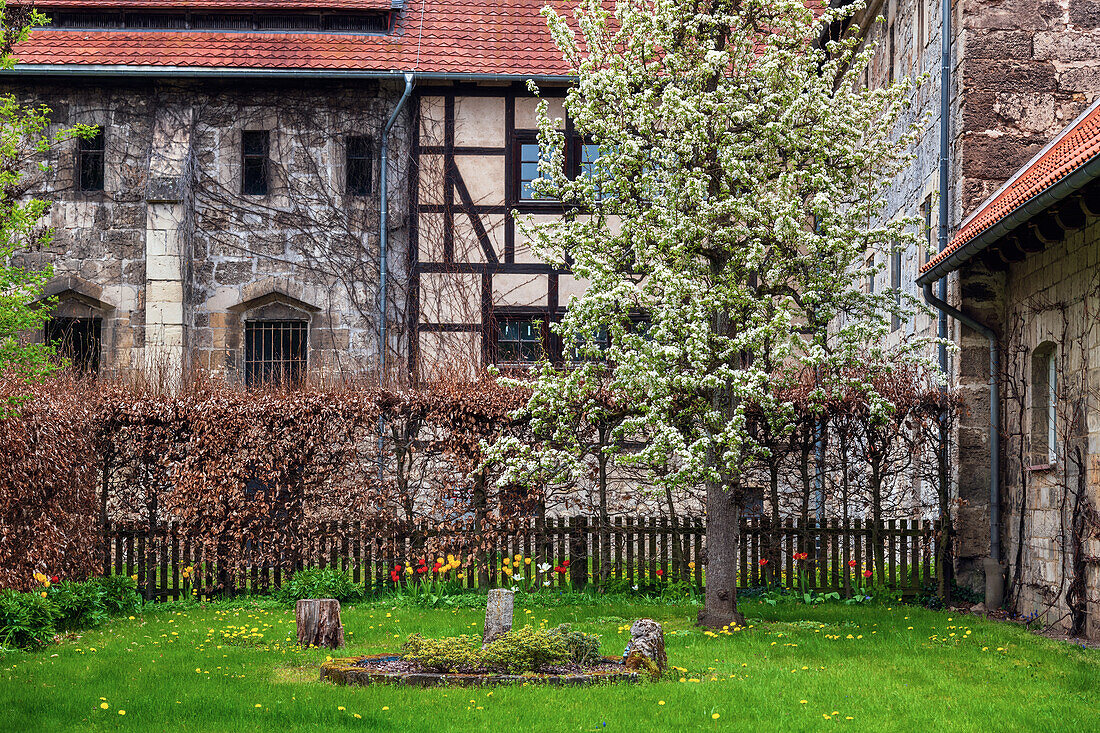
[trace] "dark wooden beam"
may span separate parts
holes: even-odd
[[[1021,262],[1026,258],[1028,253],[1022,247],[1019,237],[1008,238],[1002,239],[999,248],[1001,255],[1006,262],[1011,263]]]
[[[1004,258],[998,245],[986,248],[979,254],[978,259],[988,270],[995,272],[1001,272],[1007,269],[1009,264]]]
[[[1015,233],[1016,244],[1021,251],[1027,253],[1035,253],[1043,251],[1046,247],[1046,242],[1037,235],[1032,225],[1026,225],[1019,228]]]
[[[1064,229],[1068,231],[1075,231],[1083,228],[1087,221],[1087,216],[1081,205],[1081,201],[1080,197],[1072,197],[1063,202],[1054,213],[1055,220]]]
[[[1065,230],[1054,217],[1048,211],[1035,217],[1031,221],[1031,228],[1035,235],[1047,245],[1054,244],[1062,241],[1065,236]]]
[[[1096,218],[1100,218],[1100,185],[1094,183],[1084,188],[1079,199],[1079,204],[1088,216]]]

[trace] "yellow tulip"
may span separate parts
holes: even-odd
[[[524,559],[524,563],[527,565],[530,565],[531,563],[531,557],[530,559],[529,557]]]

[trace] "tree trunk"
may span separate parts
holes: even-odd
[[[608,458],[603,449],[604,441],[601,428],[601,437],[598,457],[599,509],[599,528],[600,550],[598,579],[601,592],[606,592],[606,587],[610,576],[611,556],[607,494],[607,464]]]
[[[718,482],[707,480],[707,524],[706,528],[707,556],[704,607],[699,612],[697,621],[699,625],[717,628],[733,624],[744,625],[744,617],[737,611],[737,552],[739,545],[739,531],[740,507],[737,499],[740,492],[731,487],[729,491]]]
[[[340,605],[337,599],[302,599],[297,602],[296,609],[297,637],[298,644],[304,647],[313,646],[333,649],[344,646],[344,635],[340,617]]]

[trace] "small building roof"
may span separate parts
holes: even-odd
[[[1100,98],[1093,105],[1062,131],[985,202],[966,219],[948,246],[922,267],[918,282],[922,284],[936,280],[959,267],[979,252],[997,241],[1032,217],[1079,190],[1100,175]]]

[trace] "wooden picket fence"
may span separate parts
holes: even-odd
[[[563,589],[594,585],[610,590],[655,590],[677,582],[701,591],[705,581],[705,525],[703,517],[616,517],[603,529],[595,516],[574,516],[516,523],[495,532],[457,532],[452,535],[398,526],[384,532],[366,528],[359,522],[327,522],[306,533],[299,552],[280,557],[278,561],[248,562],[249,541],[239,548],[246,561],[229,565],[173,523],[146,525],[108,524],[103,547],[103,573],[133,575],[147,599],[178,599],[191,595],[204,599],[217,596],[271,592],[295,571],[305,568],[339,568],[371,594],[395,589],[389,572],[402,565],[402,585],[423,576],[405,567],[417,565],[429,540],[464,559],[463,566],[441,574],[423,573],[462,588],[511,587]],[[773,524],[765,517],[742,520],[738,588],[780,587],[839,592],[847,596],[861,587],[884,586],[910,595],[935,583],[935,562],[941,529],[939,522],[902,520],[883,522],[830,520],[805,524],[789,519]],[[436,558],[425,557],[429,568]],[[189,579],[182,571],[193,568]]]

